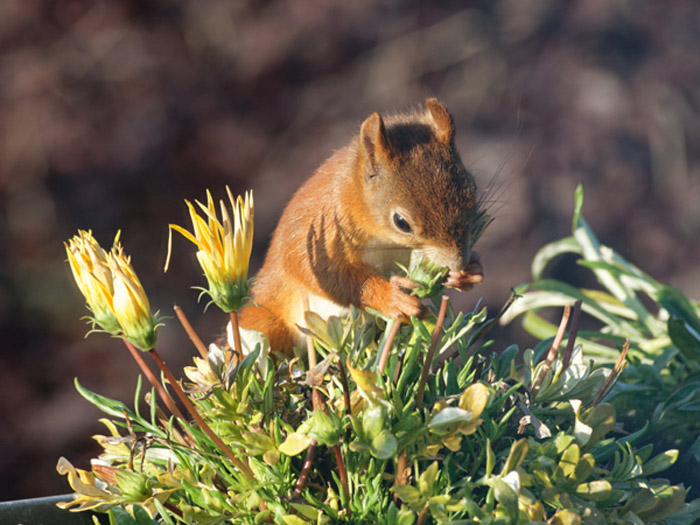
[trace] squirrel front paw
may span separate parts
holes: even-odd
[[[450,271],[448,274],[444,284],[448,287],[456,288],[462,291],[470,290],[475,284],[480,284],[483,280],[483,270],[478,253],[473,252],[468,263],[462,271]]]
[[[385,314],[397,319],[402,322],[408,322],[410,317],[421,317],[423,313],[424,308],[417,297],[405,293],[401,288],[406,288],[410,289],[420,286],[406,278],[395,276],[388,281],[381,279],[374,279],[364,291],[365,306],[368,306]]]

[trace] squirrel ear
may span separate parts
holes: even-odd
[[[379,113],[375,112],[366,119],[361,126],[360,135],[360,147],[372,167],[376,168],[378,164],[383,160],[388,160],[391,155],[391,148],[384,123]]]
[[[434,98],[429,98],[424,102],[430,113],[436,128],[436,136],[440,142],[446,143],[448,144],[453,142],[455,133],[454,119],[447,109]]]

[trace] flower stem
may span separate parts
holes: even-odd
[[[351,406],[350,391],[347,377],[347,373],[345,368],[345,364],[343,364],[342,354],[339,359],[339,366],[341,383],[343,387],[343,395],[345,410],[348,415],[352,414],[351,413]]]
[[[541,387],[541,385],[557,354],[567,326],[571,311],[571,307],[567,305],[564,310],[557,333],[549,350],[544,363],[534,381],[531,389],[532,399],[535,399]]]
[[[574,305],[572,316],[571,326],[569,332],[569,338],[566,347],[562,356],[562,371],[569,367],[571,357],[574,347],[577,334],[582,306],[582,300],[577,300]]]
[[[516,299],[520,297],[514,290],[511,290],[511,294],[509,298],[496,316],[496,317],[483,324],[481,328],[477,329],[471,344],[467,350],[468,353],[478,342],[483,340],[493,327],[497,325],[499,321],[502,317],[512,305]],[[457,345],[453,345],[435,358],[433,365],[433,372],[435,372],[448,360],[454,357],[459,351]]]
[[[311,370],[316,366],[317,362],[316,354],[315,349],[313,338],[307,335],[306,339],[307,347],[308,369]],[[305,292],[302,296],[302,305],[304,313],[310,311],[310,306],[308,296]]]
[[[427,519],[429,512],[429,502],[426,502],[423,508],[419,514],[416,523],[416,525],[424,525]]]
[[[152,356],[181,401],[198,425],[232,462],[235,466],[243,472],[250,481],[255,481],[254,475],[249,466],[242,462],[220,438],[211,429],[199,414],[196,408],[182,390],[171,372],[154,348],[149,351]]]
[[[240,329],[238,319],[238,315],[236,311],[233,311],[229,313],[231,324],[234,342],[234,347],[237,357],[239,363],[243,359],[243,355],[240,334]],[[226,364],[230,362],[232,353],[228,351],[227,355]]]
[[[333,450],[335,455],[338,466],[338,471],[345,497],[346,501],[346,505],[347,515],[349,518],[351,516],[351,512],[349,496],[349,490],[347,474],[344,463],[339,444],[333,445]]]
[[[181,324],[185,330],[191,340],[199,352],[202,358],[207,359],[208,357],[208,352],[206,347],[193,328],[186,316],[182,310],[179,306],[175,305],[174,310]]]
[[[401,323],[397,318],[391,321],[391,326],[390,331],[388,335],[381,353],[378,365],[378,370],[380,374],[383,374],[386,363],[387,362],[390,349],[396,336]]]
[[[431,369],[432,363],[436,348],[441,336],[441,332],[445,319],[447,307],[449,300],[448,296],[442,296],[441,304],[433,333],[431,338],[431,342],[423,364],[416,397],[416,407],[420,410],[422,407],[425,389],[429,373]]]
[[[134,347],[130,342],[125,339],[122,339],[125,345],[140,368],[143,373],[155,389],[162,401],[167,406],[171,413],[185,423],[186,420],[182,413],[175,403],[173,399],[153,373],[146,363],[141,352]]]
[[[317,442],[314,438],[311,442],[306,455],[303,466],[296,484],[294,489],[293,498],[297,498],[301,496],[301,493],[307,481],[309,472],[313,462],[315,451],[317,444]]]
[[[347,513],[349,517],[351,514],[349,489],[347,473],[338,443],[332,447],[335,455],[338,466],[338,472],[345,497],[347,508]],[[322,411],[327,412],[327,407],[323,403],[318,389],[314,387],[312,390],[312,404],[314,411]]]
[[[613,368],[605,381],[603,386],[591,405],[593,407],[597,406],[605,396],[616,378],[619,374],[626,356],[629,349],[629,339],[626,339],[621,352]]]
[[[408,472],[406,468],[407,458],[405,449],[399,453],[397,460],[395,477],[394,486],[403,485],[406,481]],[[399,501],[398,494],[394,492],[394,503],[398,505]]]

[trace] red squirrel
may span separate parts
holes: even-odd
[[[257,330],[267,335],[272,349],[291,354],[294,345],[300,346],[304,338],[295,325],[304,325],[304,296],[308,297],[310,309],[324,316],[341,314],[351,305],[362,308],[370,307],[402,321],[422,313],[423,307],[418,298],[403,291],[416,286],[409,279],[397,276],[387,279],[389,273],[397,270],[396,262],[407,265],[411,251],[416,249],[437,265],[449,268],[446,285],[466,290],[483,279],[478,255],[471,253],[471,225],[478,210],[475,181],[463,165],[454,144],[455,127],[452,115],[435,98],[428,98],[423,109],[384,118],[375,112],[364,121],[358,134],[344,147],[331,156],[296,192],[285,209],[274,233],[263,265],[255,280],[252,292],[253,303],[241,310],[240,323],[243,328]]]

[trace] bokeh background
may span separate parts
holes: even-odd
[[[118,341],[97,334],[85,339],[84,306],[69,275],[62,243],[79,228],[90,229],[107,246],[118,229],[155,308],[170,316],[174,302],[183,306],[204,339],[218,336],[225,319],[212,309],[205,316],[191,286],[202,284],[191,246],[177,238],[172,269],[163,276],[168,223],[186,224],[185,198],[203,198],[206,187],[222,198],[226,183],[237,193],[253,187],[256,201],[255,269],[260,265],[270,235],[289,195],[335,149],[344,146],[370,112],[403,110],[437,95],[454,114],[458,127],[457,142],[465,163],[473,172],[497,219],[479,244],[487,279],[478,291],[455,298],[467,308],[481,295],[497,311],[513,286],[528,279],[530,261],[538,246],[568,234],[575,186],[580,182],[586,187],[585,214],[602,239],[657,278],[675,284],[691,296],[700,298],[700,118],[700,10],[696,1],[568,0],[400,1],[168,0],[1,0],[0,5],[0,475],[1,500],[68,492],[68,485],[53,469],[60,454],[84,468],[98,448],[89,437],[103,428],[96,421],[101,414],[74,392],[73,377],[91,389],[129,402],[138,370]],[[171,319],[160,333],[160,349],[174,369],[186,363],[194,353],[176,322]],[[579,279],[575,266],[566,258],[550,270],[557,277]],[[515,340],[525,347],[531,340],[513,331],[497,334],[497,349]]]

